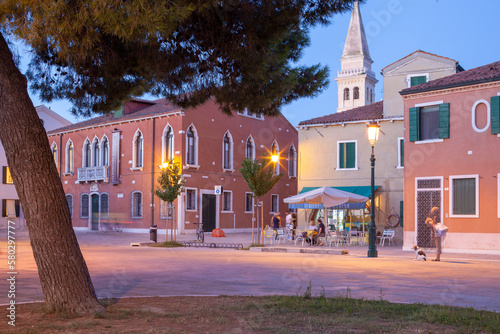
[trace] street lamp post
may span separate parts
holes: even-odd
[[[371,165],[371,196],[370,213],[369,236],[369,245],[367,255],[369,257],[378,257],[378,252],[376,246],[376,236],[375,213],[375,202],[374,198],[375,194],[375,161],[374,146],[378,138],[380,129],[378,124],[375,122],[371,122],[368,126],[368,138],[371,144],[371,159],[370,157]]]

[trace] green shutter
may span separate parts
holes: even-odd
[[[415,108],[409,108],[409,139],[411,142],[418,141],[420,138],[420,112],[418,107],[413,107]]]
[[[404,201],[400,201],[400,226],[403,227],[404,225]]]
[[[404,139],[401,139],[400,142],[400,166],[403,167],[404,167]]]
[[[345,165],[345,143],[340,143],[339,146],[339,165],[338,167],[339,169],[346,168]]]
[[[356,159],[356,143],[352,142],[348,143],[346,143],[346,159],[347,163],[346,164],[346,168],[354,168],[357,166],[355,165]]]
[[[411,84],[410,82],[411,87],[421,84],[426,82],[426,76],[420,76],[416,77],[411,77]]]
[[[500,96],[494,96],[492,97],[491,98],[491,133],[494,134],[499,134],[500,132]]]
[[[448,103],[444,103],[439,105],[439,138],[443,139],[445,138],[449,138],[450,134],[450,104]]]

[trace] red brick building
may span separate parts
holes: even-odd
[[[98,117],[48,132],[49,144],[60,147],[57,164],[72,214],[74,228],[99,229],[102,222],[115,218],[128,222],[125,230],[146,232],[150,225],[157,225],[160,231],[165,231],[168,214],[165,203],[153,194],[156,188],[161,164],[171,158],[182,163],[185,182],[185,190],[174,203],[173,219],[179,232],[195,231],[197,221],[203,221],[205,232],[219,227],[227,232],[251,230],[252,222],[252,211],[253,199],[246,183],[238,171],[245,156],[260,159],[274,150],[280,154],[280,161],[276,168],[285,175],[263,199],[265,225],[276,210],[283,215],[287,208],[282,199],[297,193],[297,130],[282,116],[273,118],[247,112],[234,112],[232,116],[224,115],[213,101],[194,109],[185,110],[163,100],[149,101],[134,99],[124,105],[122,110],[113,114]],[[215,195],[215,186],[223,186],[222,195]]]

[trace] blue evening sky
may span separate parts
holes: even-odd
[[[381,100],[383,95],[381,69],[419,49],[431,53],[457,60],[464,69],[470,69],[500,60],[499,23],[500,1],[495,0],[470,1],[466,0],[367,0],[360,8],[373,64],[372,69],[379,81],[376,87],[376,101]],[[293,125],[297,125],[300,121],[333,113],[337,106],[337,86],[334,79],[340,69],[340,61],[351,13],[335,16],[329,26],[320,26],[311,30],[311,45],[304,53],[301,63],[310,65],[318,63],[329,66],[330,72],[330,86],[315,98],[302,99],[283,107],[282,112]],[[73,122],[80,121],[67,112],[69,104],[63,100],[44,104]],[[43,104],[33,93],[32,98],[35,106]]]

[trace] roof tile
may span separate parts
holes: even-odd
[[[355,108],[341,112],[319,117],[304,121],[300,122],[299,126],[320,124],[337,123],[370,120],[383,119],[383,102],[379,101],[365,106]]]

